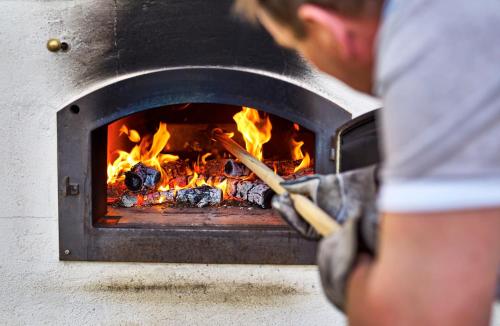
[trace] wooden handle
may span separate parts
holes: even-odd
[[[223,147],[237,158],[264,182],[279,195],[286,193],[286,189],[280,184],[284,179],[274,173],[270,168],[253,156],[219,129],[215,129],[213,134],[215,139],[221,143]],[[297,194],[289,194],[298,213],[322,235],[327,236],[336,231],[340,226],[325,212],[305,196]]]

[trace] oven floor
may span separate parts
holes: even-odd
[[[147,228],[151,227],[158,228],[206,227],[251,228],[274,228],[287,229],[289,228],[287,224],[278,213],[270,209],[250,208],[246,207],[192,208],[169,208],[158,206],[153,206],[149,207],[125,208],[108,207],[108,214],[104,217],[97,220],[96,227],[141,228]]]

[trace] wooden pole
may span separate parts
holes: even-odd
[[[285,189],[280,183],[285,180],[277,175],[270,168],[253,156],[219,129],[215,129],[213,133],[214,138],[222,144],[222,146],[237,158],[264,182],[279,195],[286,193]],[[327,236],[336,231],[340,226],[325,212],[305,196],[297,194],[289,194],[298,213],[322,235]]]

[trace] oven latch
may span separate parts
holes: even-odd
[[[75,183],[70,183],[70,179],[67,175],[64,179],[64,184],[63,195],[66,196],[75,196],[79,195],[79,184]]]

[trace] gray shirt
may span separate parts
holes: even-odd
[[[376,80],[376,91],[383,100],[382,124],[385,161],[382,176],[384,181],[379,202],[382,210],[391,211],[432,211],[486,207],[500,207],[500,0],[495,0],[393,0],[387,5],[384,21],[379,35]]]

